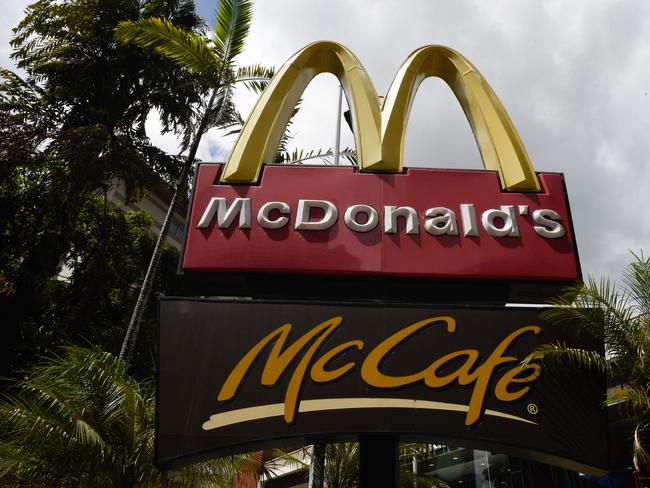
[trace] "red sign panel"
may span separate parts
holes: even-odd
[[[535,193],[502,191],[496,172],[410,168],[399,174],[360,173],[354,167],[294,166],[270,165],[265,167],[259,185],[229,185],[219,183],[221,164],[200,164],[197,171],[182,262],[182,271],[229,271],[402,276],[414,277],[554,281],[573,281],[581,276],[562,174],[538,173],[542,191]]]

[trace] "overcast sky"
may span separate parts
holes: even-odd
[[[477,66],[499,96],[517,128],[537,171],[563,172],[566,178],[580,256],[584,273],[617,277],[631,258],[629,251],[650,251],[650,1],[558,1],[516,0],[464,1],[426,0],[410,1],[269,0],[256,2],[254,23],[240,64],[257,63],[279,66],[302,46],[317,40],[333,40],[348,46],[361,60],[382,96],[400,65],[414,49],[429,44],[443,44],[458,50]],[[424,81],[417,95],[408,127],[405,160],[407,166],[482,168],[482,162],[468,124],[451,91],[439,80]],[[306,89],[304,105],[295,124],[294,146],[307,149],[333,147],[338,83],[333,76],[321,75]],[[20,19],[26,0],[0,0],[0,66],[10,67],[8,43],[11,28]],[[211,132],[200,149],[200,158],[211,161],[226,159],[233,141]],[[159,136],[154,116],[147,125],[151,137],[165,150],[176,150],[174,138]],[[211,24],[217,2],[197,0],[199,12]],[[255,101],[248,93],[239,93],[236,99],[244,116]],[[341,145],[354,147],[353,136],[345,128]]]

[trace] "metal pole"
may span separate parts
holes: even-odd
[[[340,162],[340,141],[341,129],[342,107],[342,103],[343,89],[340,85],[339,90],[337,113],[337,117],[336,130],[334,150],[334,164],[339,166]]]
[[[414,488],[417,488],[418,482],[417,484],[418,464],[417,456],[413,454],[412,459],[412,464],[413,480],[413,484]]]
[[[308,488],[324,488],[324,476],[325,454],[325,444],[321,443],[313,444],[311,461],[309,473],[309,477]]]

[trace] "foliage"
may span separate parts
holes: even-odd
[[[284,131],[274,158],[272,163],[277,164],[301,164],[307,161],[315,160],[325,165],[334,164],[334,149],[329,149],[308,150],[300,149],[296,149],[289,151],[288,145],[295,137],[291,134],[295,118],[302,106],[302,99],[299,99],[291,114],[290,118]],[[357,150],[350,148],[344,148],[339,151],[339,156],[354,166],[358,164]],[[234,130],[233,133],[239,132]]]
[[[153,462],[154,448],[154,402],[153,385],[148,382],[140,383],[127,373],[127,364],[109,353],[75,347],[66,347],[60,355],[33,367],[25,372],[25,379],[17,382],[12,391],[0,404],[0,484],[13,487],[87,486],[142,487],[171,486],[232,486],[232,478],[240,472],[256,470],[259,466],[247,457],[216,459],[166,473],[156,469]]]
[[[71,221],[65,244],[68,251],[61,260],[62,267],[56,277],[46,280],[31,304],[41,312],[29,318],[22,317],[22,325],[12,351],[19,358],[28,359],[42,355],[62,344],[79,343],[101,344],[105,349],[118,351],[123,333],[122,325],[128,318],[136,292],[134,285],[141,279],[142,271],[146,266],[146,258],[153,249],[155,239],[150,230],[152,222],[149,216],[141,211],[127,211],[115,204],[108,202],[103,195],[85,199],[75,221]],[[156,290],[169,294],[178,290],[180,285],[176,275],[177,251],[170,247],[165,247],[162,270],[155,284]],[[27,226],[24,221],[15,234],[8,229],[7,238],[10,251],[5,257],[16,259],[24,249],[20,241],[38,232],[37,222]],[[151,368],[151,353],[145,349],[135,360],[136,371],[144,374]],[[4,294],[0,296],[0,304],[8,309],[7,320],[17,322],[21,317],[9,309],[14,295]],[[155,313],[153,308],[147,311],[146,331],[148,342],[153,345]],[[29,208],[19,207],[15,218],[20,220],[22,213],[28,213]]]
[[[25,17],[14,30],[12,59],[27,73],[24,90],[14,91],[17,96],[11,114],[14,120],[29,124],[47,116],[50,130],[33,141],[36,146],[44,145],[47,153],[66,156],[69,176],[82,190],[93,191],[117,178],[126,183],[128,197],[140,186],[151,182],[151,169],[166,177],[178,177],[180,162],[154,147],[147,138],[144,124],[152,109],[158,109],[165,130],[178,129],[193,115],[189,107],[199,99],[197,79],[160,56],[117,44],[113,38],[114,29],[120,21],[138,18],[142,15],[160,15],[178,27],[195,31],[202,26],[191,0],[150,0],[143,2],[124,0],[75,0],[64,2],[52,0],[39,0],[28,7]],[[24,104],[26,88],[31,88],[31,105]],[[40,103],[44,112],[34,112],[34,103]]]
[[[278,164],[302,164],[307,161],[313,160],[317,160],[326,165],[330,165],[334,164],[333,159],[334,154],[332,149],[322,150],[309,150],[295,149],[292,151],[285,150],[277,153],[274,162]],[[348,161],[351,165],[357,165],[357,154],[355,150],[348,148],[343,148],[339,153],[341,158]]]
[[[324,486],[328,488],[353,488],[359,486],[359,460],[360,450],[359,443],[352,442],[346,443],[337,443],[327,444],[325,450],[325,461],[323,477]]]
[[[236,68],[235,62],[237,57],[243,50],[252,19],[252,2],[248,0],[222,0],[219,4],[216,14],[214,31],[206,35],[177,27],[167,19],[159,17],[142,17],[136,20],[120,22],[115,32],[115,38],[122,44],[142,47],[144,52],[155,52],[177,65],[180,69],[198,76],[203,82],[202,98],[193,108],[193,117],[185,121],[184,134],[184,149],[197,145],[205,132],[213,127],[222,128],[235,126],[241,124],[241,119],[232,102],[233,89],[239,82],[256,91],[262,91],[274,70],[258,64]],[[190,152],[188,159],[194,159]]]
[[[158,55],[116,43],[112,35],[119,21],[150,15],[162,16],[175,25],[194,32],[202,27],[191,0],[67,0],[38,0],[27,8],[25,17],[14,30],[12,57],[21,70],[21,75],[2,68],[0,84],[0,280],[3,284],[0,296],[0,311],[5,327],[2,344],[0,374],[6,374],[23,358],[41,353],[52,337],[78,340],[78,334],[101,341],[100,327],[109,327],[110,343],[123,311],[117,311],[117,297],[125,298],[141,271],[132,267],[146,249],[143,241],[131,247],[127,239],[144,230],[144,223],[118,217],[109,204],[104,212],[103,194],[119,181],[128,200],[138,197],[143,189],[163,180],[170,182],[178,177],[183,158],[170,156],[152,145],[145,132],[145,119],[154,110],[160,115],[164,130],[180,130],[192,116],[191,106],[199,100],[202,80]],[[69,283],[56,279],[64,262],[74,270]],[[123,277],[121,271],[118,249],[126,263]],[[96,320],[96,331],[88,331],[90,320]]]
[[[188,151],[184,164],[164,221],[123,342],[120,354],[120,358],[130,358],[134,351],[142,317],[159,266],[163,243],[166,238],[173,213],[187,185],[187,180],[195,160],[197,149],[204,134],[211,128],[225,128],[240,125],[242,121],[232,102],[232,92],[235,85],[241,83],[254,90],[262,89],[273,73],[272,69],[257,65],[236,69],[235,60],[243,50],[252,19],[252,2],[248,0],[220,0],[216,15],[214,32],[206,38],[189,31],[177,28],[163,18],[145,17],[132,21],[122,21],[115,32],[115,38],[125,45],[132,44],[163,55],[183,69],[198,76],[204,84],[203,96],[193,109],[194,116],[184,127],[183,149]]]
[[[449,488],[449,485],[436,477],[418,474],[410,470],[404,468],[405,464],[412,466],[413,457],[418,460],[427,459],[429,456],[429,450],[427,444],[413,443],[400,443],[399,452],[400,463],[402,466],[400,473],[400,486],[403,488]]]
[[[567,347],[561,342],[540,346],[527,360],[542,358],[549,367],[568,361],[570,366],[607,373],[610,386],[606,402],[610,405],[617,405],[620,411],[638,425],[637,433],[646,431],[650,420],[650,259],[636,254],[627,269],[621,286],[616,286],[606,279],[598,281],[591,277],[587,281],[569,287],[557,298],[552,301],[554,307],[543,313],[542,318],[555,325],[569,327],[576,327],[587,337],[604,344],[606,352],[602,353]]]

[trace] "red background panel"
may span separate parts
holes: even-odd
[[[223,185],[218,183],[221,164],[200,164],[197,173],[182,263],[183,271],[228,271],[408,276],[420,277],[560,281],[572,281],[580,275],[563,179],[560,174],[539,173],[543,190],[539,193],[502,192],[496,172],[484,171],[444,170],[411,168],[400,174],[381,174],[359,173],[352,167],[297,166],[266,165],[258,185]],[[197,224],[211,197],[225,197],[230,205],[235,197],[251,197],[252,229],[238,229],[236,219],[229,229],[218,229],[215,222],[207,229],[196,229]],[[318,231],[295,231],[294,226],[298,199],[328,200],[338,207],[339,219],[331,229]],[[529,205],[528,215],[517,215],[521,237],[492,237],[485,232],[479,221],[482,211],[503,205]],[[420,234],[407,235],[400,217],[398,234],[384,234],[383,229],[384,205],[411,206],[419,212]],[[425,210],[432,207],[446,207],[457,213],[459,236],[431,236],[424,230]],[[368,204],[379,212],[380,224],[372,232],[360,233],[350,230],[343,222],[344,211],[353,204]],[[261,228],[255,220],[259,207],[270,201],[283,201],[291,207],[290,223],[281,229],[271,230]],[[533,228],[532,212],[540,208],[552,209],[560,214],[567,234],[559,239],[548,239],[536,234]],[[479,237],[464,237],[459,204],[475,204]]]
[[[420,215],[420,235],[407,235],[400,226],[399,234],[384,234],[382,272],[389,275],[432,276],[447,278],[527,279],[536,280],[573,280],[579,277],[568,208],[561,174],[539,174],[542,189],[541,193],[502,192],[496,173],[485,171],[415,169],[411,168],[405,174],[382,175],[382,205],[407,205],[419,209]],[[517,215],[520,237],[494,237],[487,234],[481,224],[481,212],[503,205],[528,205],[528,215]],[[459,226],[459,236],[431,236],[424,231],[424,210],[439,206],[455,210]],[[535,233],[532,212],[539,208],[552,209],[559,213],[566,230],[565,237],[558,239],[547,239]],[[459,204],[474,204],[479,232],[478,237],[464,237]]]
[[[358,173],[349,167],[330,167],[326,168],[310,167],[266,166],[258,186],[247,185],[235,186],[217,184],[222,164],[201,164],[198,169],[183,259],[183,270],[275,272],[354,274],[377,274],[381,266],[381,236],[378,231],[362,234],[350,231],[343,223],[343,214],[350,202],[366,204],[380,208],[380,188],[375,175]],[[236,229],[237,219],[228,229],[219,229],[215,224],[206,229],[196,229],[197,224],[211,197],[225,197],[230,205],[234,198],[251,198],[252,229]],[[298,199],[314,199],[327,200],[337,205],[340,219],[328,230],[297,232],[294,228]],[[260,206],[271,201],[283,201],[292,208],[289,223],[281,229],[264,229],[257,224],[256,216]]]

